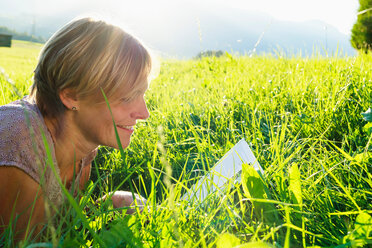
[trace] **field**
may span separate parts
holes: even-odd
[[[48,224],[39,240],[28,239],[20,243],[21,247],[225,247],[327,247],[366,247],[372,244],[372,116],[367,110],[372,106],[372,56],[361,54],[356,57],[333,56],[328,58],[317,56],[310,58],[284,57],[279,54],[262,56],[238,57],[227,54],[219,58],[211,57],[186,61],[168,60],[162,61],[159,75],[151,84],[146,97],[151,116],[146,122],[140,122],[129,147],[124,152],[102,147],[95,161],[90,184],[80,201],[69,200]],[[265,172],[262,178],[246,165],[242,175],[242,183],[236,182],[219,195],[214,195],[202,206],[180,200],[180,196],[241,138],[246,138]],[[32,81],[32,72],[36,64],[40,45],[16,41],[13,48],[0,48],[0,66],[4,69],[0,79],[0,105],[6,104],[25,95]],[[97,198],[115,189],[132,189],[148,199],[148,207],[143,212],[130,216],[122,214],[105,204],[94,204]],[[12,233],[9,229],[0,239],[0,246],[13,247]]]

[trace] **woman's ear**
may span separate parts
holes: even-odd
[[[76,110],[79,108],[78,104],[78,100],[77,95],[75,90],[70,88],[65,88],[67,89],[64,89],[59,92],[59,96],[61,101],[65,106],[67,108],[71,110]]]

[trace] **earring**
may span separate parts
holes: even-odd
[[[71,109],[75,111],[76,109],[77,111],[77,109],[74,105]]]

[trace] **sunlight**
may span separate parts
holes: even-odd
[[[311,1],[303,0],[283,0],[279,1],[271,0],[254,1],[250,0],[246,1],[240,0],[235,0],[233,6],[236,8],[243,8],[249,10],[255,10],[269,14],[275,18],[281,20],[296,21],[317,20],[321,20],[338,28],[340,32],[348,35],[356,19],[356,15],[359,4],[358,5],[358,0],[329,0],[325,1],[321,0],[315,0]]]
[[[280,1],[272,0],[233,0],[229,1],[215,0],[206,0],[202,1],[192,0],[187,1],[185,0],[176,1],[166,0],[155,1],[145,0],[134,1],[124,0],[108,0],[104,2],[96,0],[82,0],[78,1],[68,0],[63,1],[61,0],[52,1],[42,0],[26,1],[22,0],[15,0],[10,2],[7,8],[12,8],[17,9],[24,8],[23,12],[30,14],[37,15],[41,13],[52,15],[56,13],[69,12],[76,15],[82,12],[97,12],[103,15],[109,15],[128,23],[133,27],[147,25],[151,25],[154,21],[161,24],[168,17],[176,18],[180,15],[195,15],[199,11],[204,10],[208,10],[212,11],[216,8],[234,8],[243,10],[255,11],[271,15],[274,19],[293,21],[320,20],[334,26],[340,31],[345,34],[350,34],[350,30],[356,19],[356,14],[358,6],[358,0],[315,0],[311,1],[303,0],[284,0]],[[178,22],[173,18],[175,26]],[[0,9],[0,15],[4,14]]]

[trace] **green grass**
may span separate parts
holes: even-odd
[[[21,247],[53,247],[228,247],[250,242],[250,247],[272,247],[354,247],[372,245],[372,143],[371,126],[360,114],[372,106],[372,56],[342,57],[287,58],[276,56],[235,57],[228,55],[222,57],[183,61],[162,61],[160,76],[152,82],[146,96],[151,116],[146,122],[140,122],[129,147],[122,152],[102,147],[95,161],[89,187],[77,205],[67,203],[45,229],[39,241],[28,240],[22,243]],[[202,206],[196,206],[178,200],[187,188],[239,140],[243,137],[249,142],[265,172],[262,180],[246,167],[242,183],[228,188],[224,196],[215,196]],[[0,48],[0,65],[13,81],[21,95],[27,94],[39,49],[38,45],[16,42],[13,48]],[[97,198],[117,188],[128,190],[132,182],[134,190],[148,198],[148,209],[134,216],[121,215],[110,206],[93,204]],[[0,79],[2,92],[0,105],[20,98],[2,75]],[[10,230],[0,238],[0,246],[13,247]]]
[[[41,44],[23,41],[13,40],[11,48],[5,47],[0,47],[0,73],[2,68],[6,74],[11,78],[15,85],[21,92],[21,94],[26,94],[27,91],[32,82],[33,71],[37,62],[38,55],[42,46]],[[2,81],[0,88],[1,91],[0,96],[0,105],[2,105],[19,98],[10,85]]]

